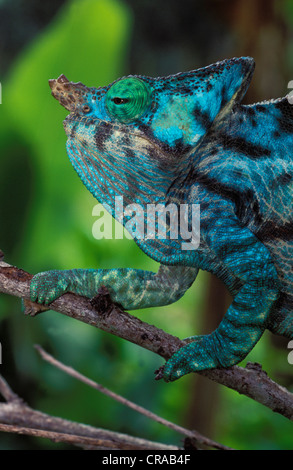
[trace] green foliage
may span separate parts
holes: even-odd
[[[98,1],[86,0],[70,2],[44,32],[17,61],[4,88],[3,111],[10,117],[13,130],[23,137],[24,141],[29,143],[30,151],[30,164],[33,169],[33,191],[29,215],[27,221],[26,239],[22,248],[28,268],[34,271],[45,268],[74,265],[87,265],[94,262],[92,255],[93,244],[87,244],[85,238],[91,238],[91,229],[92,219],[90,207],[94,204],[94,200],[83,187],[68,161],[65,149],[66,136],[63,129],[62,122],[66,115],[63,110],[50,95],[48,84],[48,78],[56,78],[63,72],[73,81],[82,81],[88,85],[104,85],[124,72],[127,50],[128,33],[131,19],[129,13],[121,4],[114,1]]]

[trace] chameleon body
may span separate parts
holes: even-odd
[[[147,210],[147,204],[200,205],[200,241],[196,249],[182,250],[183,237],[159,239],[155,237],[134,239],[141,249],[161,265],[157,273],[131,269],[76,269],[65,271],[49,271],[35,275],[31,284],[31,300],[48,304],[68,290],[91,298],[95,296],[100,286],[105,284],[113,299],[128,310],[169,304],[180,298],[195,280],[199,269],[211,272],[223,281],[232,295],[233,300],[218,328],[209,335],[191,337],[164,365],[164,377],[166,381],[174,380],[189,372],[212,368],[228,367],[241,361],[252,349],[266,329],[293,339],[293,156],[293,109],[287,97],[250,105],[240,104],[254,72],[254,59],[244,57],[226,60],[197,70],[161,78],[138,76],[124,77],[105,87],[89,88],[82,84],[69,82],[64,75],[50,82],[53,95],[70,113],[63,123],[67,136],[67,151],[72,164],[89,191],[102,203],[114,209],[115,196],[124,196],[124,204],[138,204]]]

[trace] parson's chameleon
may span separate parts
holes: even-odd
[[[171,218],[166,216],[167,230],[165,239],[150,236],[134,238],[140,248],[161,265],[157,273],[127,268],[50,271],[37,274],[31,282],[31,300],[47,304],[68,291],[94,298],[101,284],[108,288],[113,299],[126,309],[133,309],[166,305],[179,299],[195,280],[199,269],[211,272],[222,280],[234,299],[217,330],[205,336],[194,336],[165,363],[164,372],[165,380],[174,380],[187,373],[211,368],[228,367],[241,361],[257,343],[266,328],[277,334],[293,339],[293,109],[287,97],[250,105],[240,104],[254,72],[254,59],[244,57],[226,60],[201,69],[160,78],[129,76],[117,80],[109,86],[95,88],[71,82],[63,75],[50,83],[53,95],[70,113],[64,122],[69,158],[85,186],[102,203],[114,209],[115,197],[123,195],[125,205],[133,204],[140,205],[146,215],[149,204],[172,204],[177,208],[200,204],[200,239],[196,249],[183,249],[181,231],[177,238],[170,236]],[[189,226],[192,231],[191,209],[187,210]]]

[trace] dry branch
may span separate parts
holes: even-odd
[[[108,396],[122,404],[145,416],[150,419],[155,421],[190,439],[201,446],[206,446],[222,450],[231,450],[231,449],[208,438],[193,430],[191,431],[169,421],[134,403],[135,402],[130,401],[108,389],[96,382],[83,375],[71,367],[64,364],[57,360],[38,345],[34,345],[43,359],[64,372],[69,375],[89,386]]]
[[[128,435],[78,423],[57,417],[54,417],[35,410],[30,407],[19,397],[13,392],[5,380],[0,375],[0,394],[8,401],[5,403],[0,403],[0,431],[27,435],[45,438],[49,439],[55,442],[61,442],[89,449],[148,450],[179,450],[178,446],[171,446],[134,437]]]

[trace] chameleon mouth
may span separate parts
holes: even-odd
[[[64,74],[62,74],[56,79],[49,79],[49,85],[52,91],[51,92],[52,96],[66,109],[71,112],[76,111],[78,106],[82,104],[84,99],[84,95],[90,90],[85,85],[80,82],[74,83],[75,82],[70,82]]]

